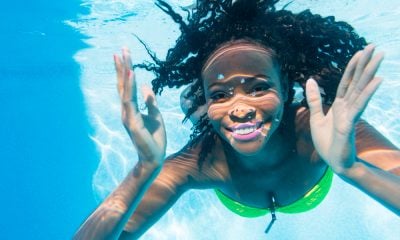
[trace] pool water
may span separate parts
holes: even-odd
[[[9,11],[1,9],[3,19],[1,27],[6,36],[0,40],[5,53],[1,58],[0,85],[0,103],[3,109],[0,128],[2,137],[1,155],[5,161],[0,188],[6,217],[1,220],[0,229],[5,229],[5,239],[69,239],[80,224],[96,206],[121,181],[137,160],[136,153],[120,121],[120,109],[116,86],[112,55],[119,52],[122,46],[130,47],[134,63],[149,59],[145,51],[132,34],[138,35],[162,58],[173,44],[179,33],[177,26],[150,1],[142,0],[87,0],[64,3],[54,3],[46,1],[21,5],[10,5]],[[287,8],[296,12],[309,8],[314,12],[324,16],[333,15],[339,20],[347,21],[355,27],[358,33],[387,53],[378,75],[384,76],[385,80],[368,107],[363,116],[396,145],[400,147],[400,122],[399,118],[400,100],[396,91],[400,86],[400,25],[398,21],[400,7],[394,0],[374,1],[361,0],[351,1],[298,0],[291,3]],[[269,239],[397,239],[400,234],[400,219],[395,215],[364,194],[335,177],[332,188],[328,196],[318,208],[308,212],[294,215],[278,214],[278,220],[268,235]],[[141,239],[266,239],[264,231],[270,220],[270,216],[253,219],[242,218],[225,209],[211,190],[186,192],[178,201]],[[180,149],[190,136],[190,123],[182,125],[183,114],[180,109],[178,95],[182,89],[166,89],[158,100],[166,125],[168,140],[167,155]],[[139,70],[136,74],[139,85],[149,85],[153,75]],[[192,1],[169,0],[175,7],[192,5]],[[288,1],[281,1],[277,8],[284,6]]]
[[[0,10],[0,160],[2,165],[0,169],[0,204],[1,208],[0,229],[0,239],[8,240],[21,239],[69,239],[82,221],[96,205],[91,187],[93,174],[96,169],[99,156],[95,145],[88,136],[93,132],[93,128],[89,123],[80,83],[80,65],[72,58],[77,51],[89,46],[82,41],[85,37],[80,32],[66,24],[65,20],[76,19],[78,13],[85,14],[89,13],[78,0],[60,1],[17,1],[2,2]]]

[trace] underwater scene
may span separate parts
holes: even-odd
[[[139,42],[138,37],[161,59],[165,57],[169,48],[173,47],[180,32],[177,24],[150,0],[84,0],[65,3],[50,3],[46,1],[27,3],[19,8],[17,3],[8,5],[9,11],[2,9],[1,31],[5,33],[1,41],[4,55],[0,57],[0,102],[3,109],[0,129],[2,149],[0,153],[5,161],[0,186],[5,216],[0,222],[0,232],[4,231],[4,239],[71,239],[74,233],[88,216],[125,177],[138,160],[137,153],[121,121],[121,109],[112,54],[120,53],[123,47],[130,48],[133,64],[151,60],[144,46]],[[193,239],[197,240],[228,239],[372,239],[397,240],[400,235],[400,218],[367,195],[334,176],[332,186],[326,198],[316,209],[300,214],[277,213],[277,220],[267,236],[264,232],[271,219],[269,214],[256,218],[243,218],[231,212],[221,204],[213,190],[189,190],[139,239]],[[282,1],[277,2],[276,9],[284,8],[296,13],[308,9],[323,16],[334,16],[337,21],[345,21],[352,25],[360,36],[377,46],[378,51],[385,51],[385,58],[377,74],[385,79],[362,116],[366,120],[393,143],[400,148],[400,98],[397,92],[400,87],[400,7],[395,0],[346,0],[340,1],[306,0]],[[192,125],[189,121],[182,123],[184,116],[180,106],[182,88],[176,89],[165,88],[161,96],[157,96],[158,104],[165,122],[167,137],[167,156],[178,151],[189,141]],[[185,16],[185,10],[196,6],[193,0],[168,0],[174,10]],[[150,86],[154,75],[138,68],[135,73],[138,86]],[[139,95],[139,106],[144,106],[144,99]]]

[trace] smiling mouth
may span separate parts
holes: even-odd
[[[249,141],[254,139],[258,137],[261,133],[261,129],[260,129],[262,122],[259,122],[255,123],[242,123],[226,129],[231,132],[232,132],[232,136],[235,140],[244,141]]]

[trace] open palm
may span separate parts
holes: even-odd
[[[308,80],[306,87],[307,100],[310,110],[310,124],[312,137],[315,148],[318,153],[327,164],[337,173],[342,173],[351,167],[356,159],[355,138],[355,125],[358,120],[365,109],[369,101],[383,80],[375,75],[383,58],[383,53],[374,54],[374,45],[368,45],[364,50],[356,53],[349,62],[344,73],[338,88],[335,100],[326,115],[323,113],[320,92],[317,83],[313,79]]]
[[[146,115],[140,112],[138,108],[137,95],[137,91],[134,73],[132,67],[130,54],[128,49],[123,49],[121,57],[114,55],[114,59],[118,82],[117,86],[119,95],[121,100],[121,105],[122,121],[131,139],[137,150],[139,157],[139,161],[150,166],[161,166],[164,160],[166,145],[166,135],[163,120],[160,112],[157,107],[155,95],[152,90],[144,87],[143,92],[148,114]]]

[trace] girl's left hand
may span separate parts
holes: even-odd
[[[307,81],[306,88],[307,101],[310,109],[310,124],[312,137],[315,148],[322,159],[338,174],[346,174],[351,168],[356,159],[355,132],[355,125],[365,109],[369,101],[379,86],[383,79],[374,75],[383,59],[383,53],[374,54],[375,47],[369,44],[365,49],[356,53],[352,58],[348,64],[338,87],[336,97],[326,116],[323,111],[320,92],[317,84],[315,80],[311,79]]]

